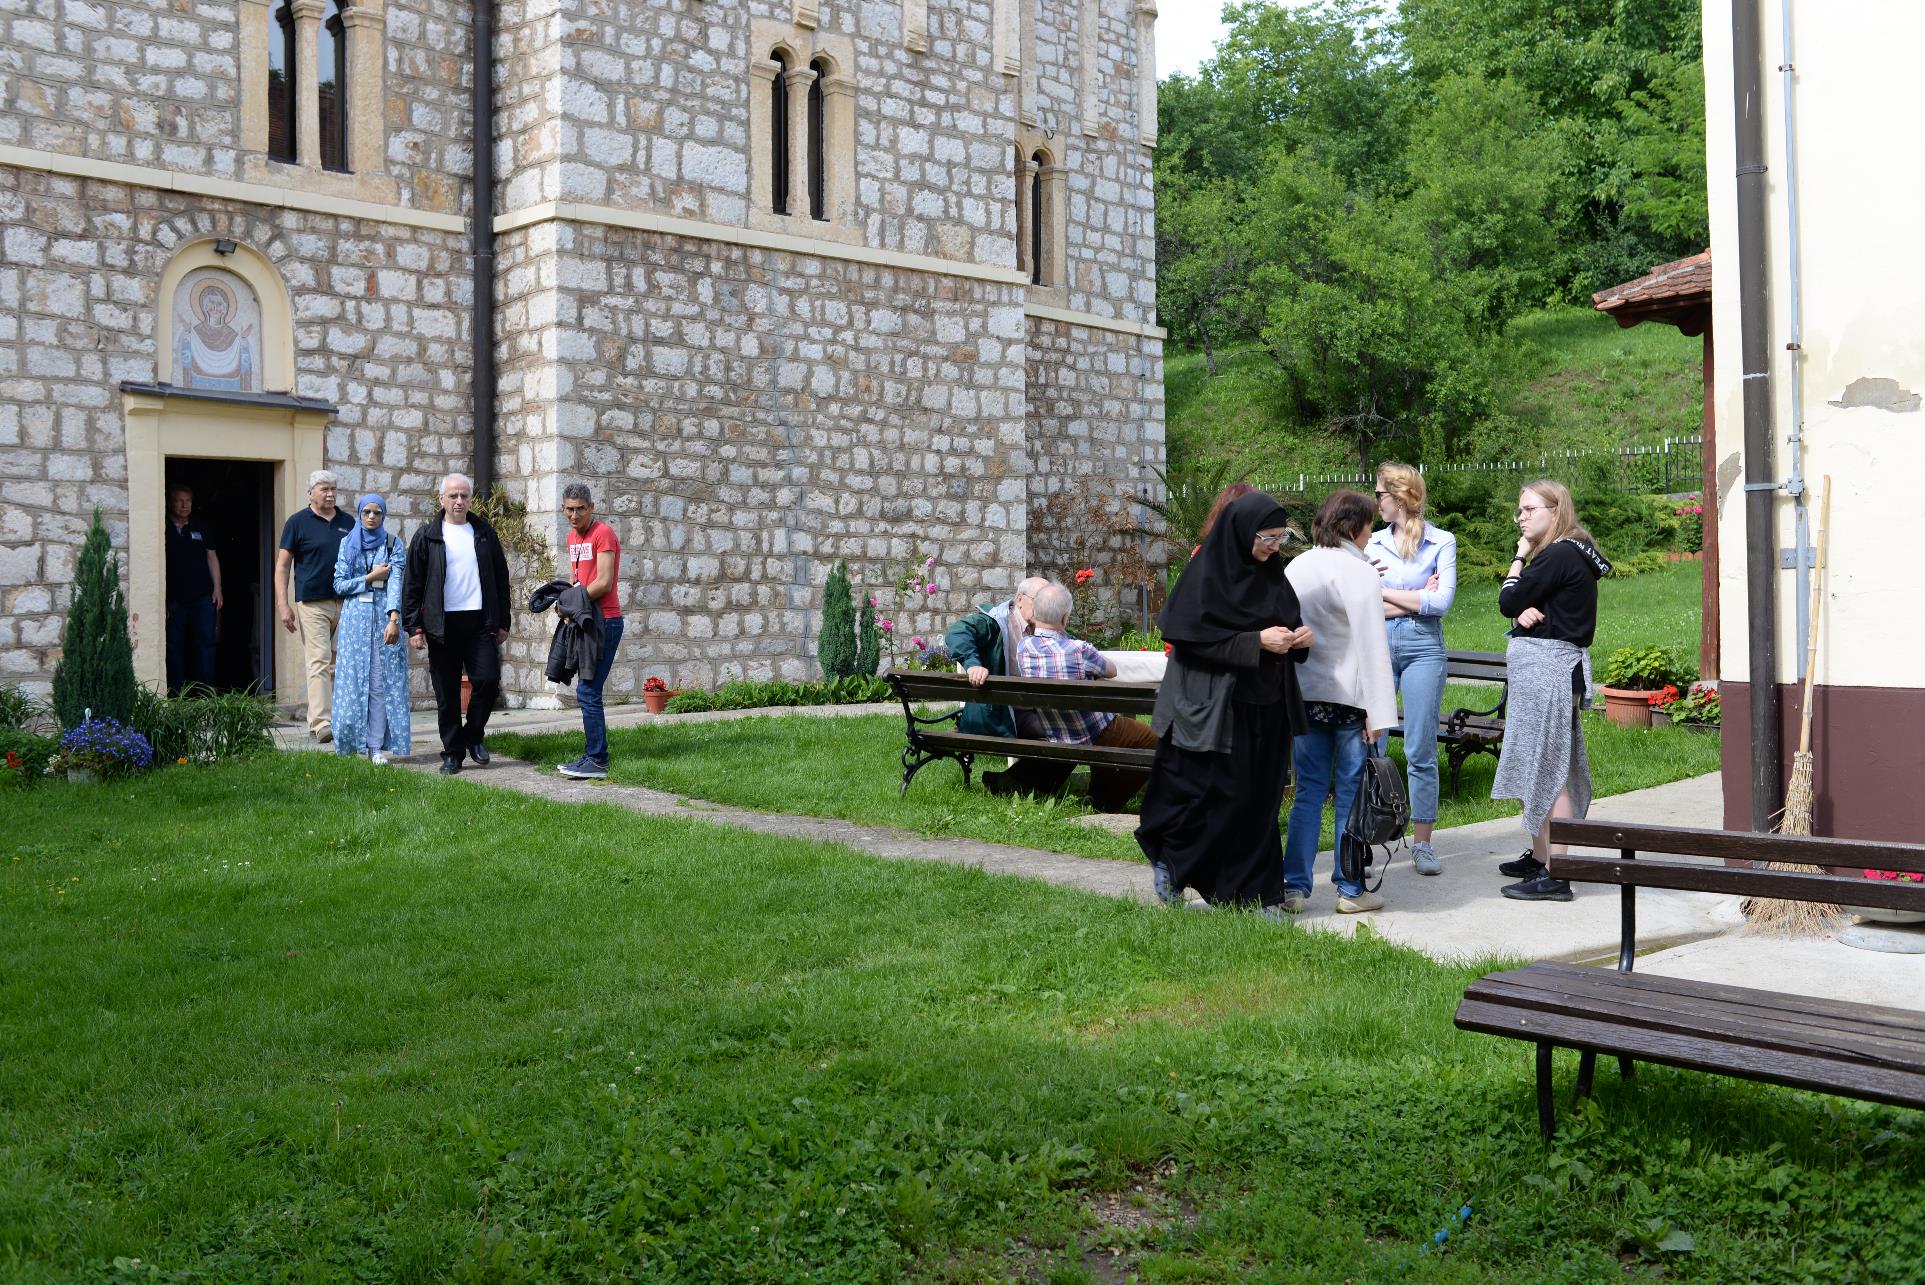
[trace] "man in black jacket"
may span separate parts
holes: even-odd
[[[404,625],[416,650],[426,647],[442,745],[441,772],[459,773],[465,756],[484,766],[490,761],[484,743],[485,727],[500,687],[500,644],[509,634],[510,576],[501,542],[487,522],[469,511],[473,482],[461,473],[450,473],[440,484],[441,513],[416,530],[410,542],[403,597]],[[472,685],[464,724],[460,701],[460,684],[464,669]]]

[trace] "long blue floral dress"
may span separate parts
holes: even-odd
[[[345,599],[337,633],[337,649],[333,695],[333,728],[335,753],[351,755],[375,750],[403,756],[412,752],[407,669],[407,635],[401,632],[395,645],[383,641],[389,611],[401,611],[406,552],[404,543],[390,532],[385,551],[367,555],[360,550],[361,534],[358,528],[343,537],[338,548],[333,587]],[[379,561],[387,561],[391,571],[384,584],[370,587],[364,577]]]

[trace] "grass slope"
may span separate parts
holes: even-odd
[[[1510,377],[1499,404],[1523,426],[1520,448],[1535,451],[1655,444],[1665,438],[1697,433],[1702,415],[1701,339],[1684,337],[1671,327],[1651,323],[1626,330],[1595,310],[1561,307],[1528,314],[1513,322],[1509,331]],[[1164,360],[1169,458],[1178,471],[1210,459],[1231,458],[1244,462],[1251,475],[1269,481],[1304,473],[1314,475],[1354,468],[1356,451],[1348,440],[1286,424],[1276,389],[1273,365],[1258,346],[1246,345],[1218,353],[1218,375],[1210,375],[1202,352],[1171,351]]]
[[[1649,1067],[1626,1089],[1609,1074],[1548,1155],[1537,1143],[1526,1051],[1449,1025],[1469,969],[1443,968],[1376,940],[1349,941],[1233,914],[1186,915],[953,868],[875,861],[833,848],[533,800],[321,755],[291,755],[95,788],[50,784],[11,802],[0,881],[0,1277],[38,1281],[1108,1280],[1546,1282],[1615,1280],[1642,1264],[1682,1280],[1907,1280],[1922,1256],[1920,1116]],[[1441,1252],[1422,1248],[1467,1200],[1477,1212]]]

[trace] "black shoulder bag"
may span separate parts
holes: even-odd
[[[1356,797],[1347,816],[1343,834],[1338,839],[1339,870],[1343,878],[1373,892],[1381,885],[1390,857],[1389,847],[1403,838],[1411,815],[1403,777],[1378,743],[1369,747]],[[1382,866],[1375,865],[1376,848],[1384,848]],[[1377,882],[1369,882],[1374,869]]]

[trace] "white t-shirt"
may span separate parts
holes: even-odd
[[[473,525],[469,523],[453,524],[444,521],[442,528],[446,554],[444,585],[444,610],[449,612],[462,611],[479,611],[483,605]]]

